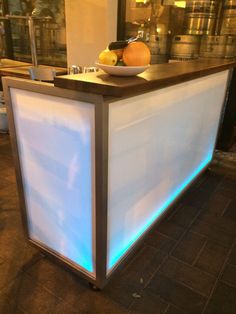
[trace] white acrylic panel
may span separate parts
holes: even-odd
[[[138,96],[114,102],[109,105],[109,144],[108,187],[108,263],[107,267],[109,272],[136,241],[165,210],[184,189],[211,160],[214,148],[221,110],[225,94],[228,75],[228,70],[219,73]]]
[[[27,210],[29,232],[30,238],[39,242],[75,263],[89,273],[94,273],[93,230],[94,226],[94,137],[94,105],[88,103],[11,88],[11,95],[17,138]]]

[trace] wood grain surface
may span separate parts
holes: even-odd
[[[0,76],[11,76],[23,78],[30,78],[29,72],[29,68],[33,66],[31,64],[27,64],[29,65],[10,67],[12,66],[7,67],[3,67],[3,69],[0,65]],[[56,67],[50,66],[41,65],[38,67],[46,68],[50,68],[55,69],[56,73],[56,75],[63,75],[67,73],[67,69],[65,68]]]
[[[111,96],[120,97],[141,92],[149,91],[154,89],[158,89],[176,84],[204,76],[235,67],[236,67],[236,60],[212,59],[198,59],[198,60],[182,62],[169,63],[165,64],[152,65],[144,72],[136,76],[128,77],[118,77],[109,75],[102,71],[72,75],[61,76],[55,77],[54,84],[57,87],[98,94],[106,96]]]

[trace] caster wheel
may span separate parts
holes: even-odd
[[[91,290],[96,291],[100,291],[102,290],[95,285],[91,283],[89,283],[89,286]]]

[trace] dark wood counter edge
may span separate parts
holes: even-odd
[[[91,93],[99,94],[105,96],[121,97],[128,96],[150,91],[155,90],[174,85],[195,79],[226,70],[236,67],[236,61],[227,62],[229,63],[224,63],[216,65],[212,65],[205,68],[199,70],[197,69],[191,72],[184,73],[178,74],[160,79],[149,81],[140,80],[140,83],[138,83],[134,86],[114,86],[89,82],[70,79],[66,78],[66,76],[61,76],[55,77],[54,84],[56,87],[84,92]]]

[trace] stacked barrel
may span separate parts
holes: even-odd
[[[222,35],[236,35],[236,0],[229,0],[225,1],[223,9],[223,18],[221,32]]]
[[[217,1],[213,0],[202,0],[194,1],[190,0],[186,2],[185,15],[183,31],[183,35],[174,36],[172,40],[171,53],[171,58],[174,59],[186,60],[191,59],[195,59],[199,57],[206,58],[232,58],[236,57],[236,0]],[[221,23],[221,28],[220,35],[218,29]]]
[[[211,0],[201,0],[197,1],[186,1],[185,17],[184,28],[185,34],[192,35],[210,35],[213,33],[216,22],[217,12],[217,1]]]

